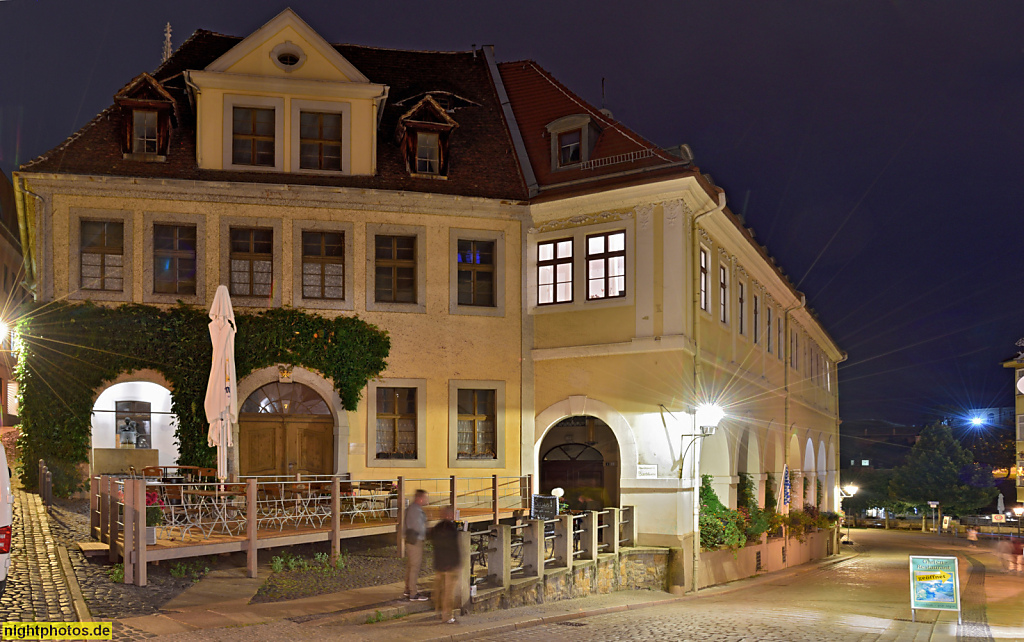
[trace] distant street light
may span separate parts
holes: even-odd
[[[859,489],[857,485],[849,484],[841,488],[841,499],[851,498],[857,493]],[[848,530],[847,535],[847,542],[853,544],[850,535],[850,522],[848,520],[847,525]],[[846,515],[844,513],[844,519],[846,519]]]
[[[981,426],[984,422],[982,418],[980,417],[974,417],[972,418],[971,418],[970,422],[973,426],[977,427]]]

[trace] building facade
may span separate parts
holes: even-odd
[[[1017,357],[1005,360],[1002,365],[1006,368],[1012,368],[1015,399],[1015,435],[1016,469],[1012,471],[1016,481],[1016,496],[1018,502],[1024,503],[1024,352],[1020,352]],[[1024,348],[1024,338],[1017,342],[1017,347]]]
[[[635,504],[644,543],[681,545],[692,531],[694,468],[711,475],[721,500],[734,506],[741,474],[751,476],[761,502],[791,475],[793,504],[837,508],[838,364],[844,357],[805,301],[727,205],[725,194],[700,173],[687,149],[664,151],[577,96],[532,61],[497,64],[490,48],[456,53],[415,52],[329,44],[289,9],[244,39],[197,31],[154,73],[137,76],[115,95],[113,105],[60,146],[15,173],[19,212],[27,237],[27,282],[40,302],[59,299],[209,306],[218,283],[228,285],[237,310],[290,306],[326,315],[357,315],[391,334],[387,371],[369,384],[356,411],[343,410],[330,382],[317,373],[280,364],[239,381],[240,415],[232,460],[239,473],[347,472],[362,479],[533,474],[538,492],[561,486],[578,506]],[[173,427],[164,407],[174,390],[151,373],[128,373],[98,394],[93,423],[93,448],[116,446],[112,427],[125,417],[148,418],[148,442],[168,464],[178,455],[163,439]],[[706,440],[695,439],[694,407],[716,402],[728,413],[719,430]]]

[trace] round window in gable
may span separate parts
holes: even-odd
[[[291,72],[301,67],[306,58],[305,53],[300,48],[290,41],[286,41],[276,46],[271,52],[271,58],[278,67],[287,72]]]

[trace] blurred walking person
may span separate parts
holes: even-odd
[[[406,580],[404,598],[411,601],[427,601],[427,597],[418,591],[418,579],[421,567],[423,552],[424,541],[426,537],[426,516],[422,508],[428,503],[428,495],[425,490],[419,489],[415,492],[414,498],[405,515]]]
[[[460,548],[458,527],[454,520],[454,509],[447,505],[442,511],[442,520],[432,528],[430,536],[433,543],[434,555],[435,587],[433,596],[435,607],[441,621],[452,624],[456,622],[455,615],[457,593],[462,562],[462,553]]]

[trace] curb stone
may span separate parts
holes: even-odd
[[[64,545],[59,544],[57,548],[61,569],[67,586],[72,598],[72,604],[79,622],[91,622],[93,619],[89,610],[76,575],[75,575],[67,549]]]

